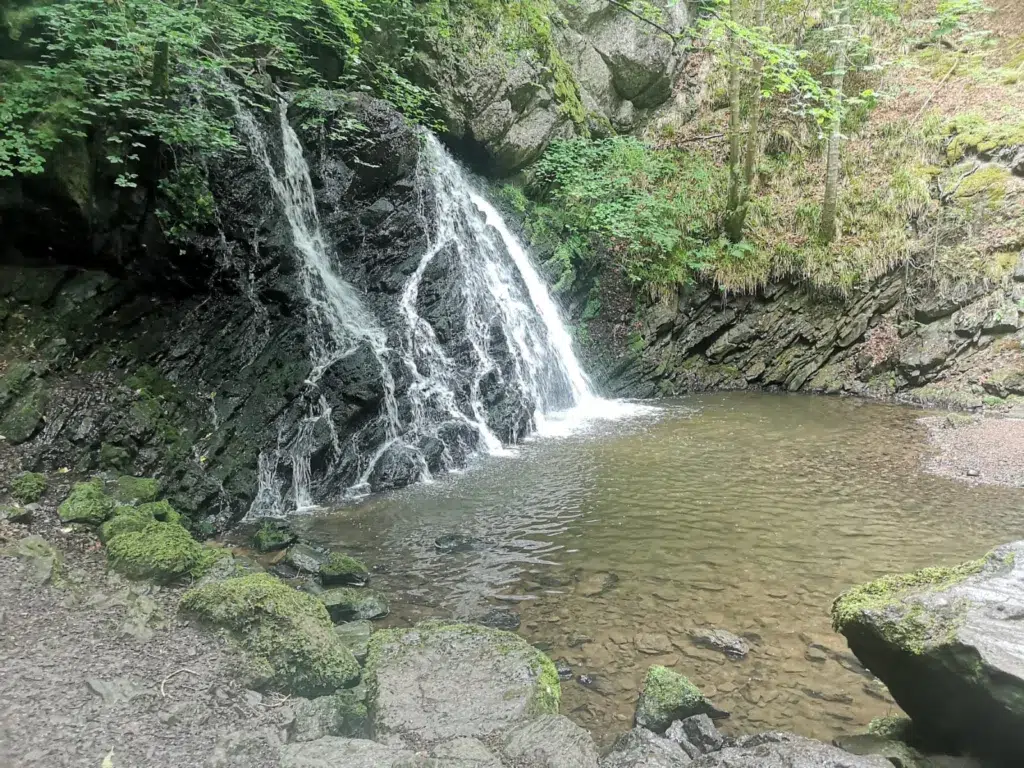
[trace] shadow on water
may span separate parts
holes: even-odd
[[[920,472],[926,444],[919,411],[895,406],[829,398],[741,393],[680,399],[628,422],[598,423],[589,433],[526,443],[512,457],[488,458],[464,473],[365,502],[310,521],[310,537],[364,556],[379,569],[375,583],[393,596],[392,623],[402,624],[437,615],[474,619],[499,607],[521,618],[520,633],[587,678],[563,683],[563,712],[602,736],[628,728],[643,673],[651,663],[666,664],[691,677],[721,707],[734,713],[728,727],[738,732],[777,727],[824,739],[863,728],[871,718],[896,711],[883,688],[864,671],[830,628],[829,605],[846,586],[889,572],[964,560],[1020,535],[1019,512],[1024,496],[1020,490],[962,484]],[[694,637],[712,628],[738,635],[750,650],[740,661],[694,642]]]

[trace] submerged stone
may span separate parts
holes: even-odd
[[[1024,765],[1024,628],[1018,618],[1024,614],[1024,541],[999,547],[981,559],[951,568],[930,568],[908,574],[888,576],[850,590],[835,601],[832,611],[834,627],[842,633],[859,660],[885,683],[894,699],[913,721],[915,739],[930,750],[952,754],[967,753],[1004,765]]]
[[[375,632],[371,639],[365,674],[370,695],[368,701],[374,737],[383,740],[394,737],[415,741],[431,742],[460,737],[480,738],[507,729],[540,714],[557,714],[560,691],[556,670],[549,659],[515,634],[473,625],[427,621],[411,629],[388,629]]]
[[[749,652],[749,644],[742,638],[728,631],[719,629],[705,629],[690,633],[693,644],[722,652],[730,658],[736,660],[744,658]]]
[[[71,492],[58,508],[58,513],[62,521],[99,525],[112,514],[116,506],[114,499],[105,493],[100,482],[95,480],[75,484]]]
[[[319,572],[321,581],[325,586],[340,585],[363,586],[369,581],[369,572],[366,566],[360,561],[352,557],[338,553],[331,553],[325,562],[320,565]]]
[[[306,696],[330,694],[355,682],[359,676],[359,667],[351,653],[335,634],[331,620],[323,604],[313,596],[294,590],[268,574],[253,574],[199,587],[188,592],[182,599],[181,607],[206,622],[230,630],[250,658],[252,682],[258,687],[279,689]]]
[[[699,688],[686,677],[663,666],[654,665],[648,669],[635,713],[635,724],[657,733],[664,733],[674,720],[682,720],[700,714],[706,714],[715,717],[724,717],[728,714],[718,710],[704,697]]]
[[[389,608],[386,598],[380,593],[374,590],[345,587],[341,587],[323,591],[317,596],[326,607],[333,621],[337,623],[381,618],[389,614]]]

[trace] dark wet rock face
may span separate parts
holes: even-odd
[[[951,754],[968,753],[1004,765],[1024,765],[1024,634],[1019,617],[1024,616],[1024,541],[1001,546],[982,559],[953,568],[932,568],[910,574],[887,577],[847,592],[833,605],[833,621],[859,659],[886,684],[894,699],[913,721],[915,738],[930,750]]]
[[[92,208],[75,204],[59,186],[27,183],[18,195],[0,195],[0,218],[11,235],[0,247],[0,433],[22,453],[24,468],[51,471],[62,466],[161,477],[172,505],[193,519],[214,515],[219,525],[237,519],[254,503],[265,512],[292,502],[294,468],[289,447],[301,436],[308,453],[313,501],[336,499],[358,480],[385,437],[382,367],[365,343],[327,367],[316,386],[306,383],[311,371],[310,312],[289,225],[261,164],[242,151],[211,169],[212,191],[218,202],[218,222],[171,245],[161,236],[152,206],[94,179]],[[341,277],[352,284],[391,338],[405,331],[398,304],[403,286],[426,248],[432,224],[420,214],[434,204],[416,178],[421,141],[410,123],[381,101],[328,93],[318,120],[307,120],[308,107],[293,105],[288,118],[302,128],[324,238],[343,258],[336,265]],[[476,445],[475,432],[454,426],[414,446],[423,456],[397,446],[380,459],[365,490],[393,489],[418,479],[425,463],[432,472],[463,462]],[[453,361],[460,363],[461,274],[440,257],[423,281],[416,310],[436,326]],[[495,386],[483,399],[489,425],[506,440],[525,433],[533,404],[515,401]],[[396,354],[390,362],[399,410],[407,409],[408,372]],[[352,143],[333,138],[332,125],[349,119],[366,126],[365,138]],[[272,162],[281,166],[279,127],[270,119],[265,126]],[[258,498],[260,454],[273,472]],[[117,222],[82,211],[109,211],[121,206]],[[305,418],[326,408],[330,414],[310,428]],[[38,223],[8,230],[7,221]],[[491,352],[502,366],[501,342]]]

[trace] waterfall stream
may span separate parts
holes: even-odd
[[[530,431],[546,432],[552,418],[564,424],[595,413],[596,398],[578,360],[560,312],[525,249],[502,218],[433,135],[425,135],[416,178],[421,224],[429,240],[398,301],[397,322],[381,323],[342,274],[339,259],[321,231],[313,184],[300,140],[288,121],[286,103],[277,105],[280,150],[271,152],[268,132],[243,105],[236,103],[237,125],[252,154],[265,169],[270,187],[285,218],[301,272],[301,288],[308,306],[308,339],[312,368],[306,382],[308,411],[291,435],[280,437],[278,448],[260,455],[260,487],[249,517],[307,509],[315,505],[310,457],[325,428],[330,432],[336,457],[343,453],[322,379],[331,366],[364,347],[372,353],[384,392],[374,434],[384,436],[358,457],[359,473],[346,494],[359,497],[375,489],[375,474],[398,462],[413,480],[431,480],[432,470],[454,468],[475,452],[500,454]],[[446,318],[446,324],[459,329],[458,343],[440,340],[435,318],[426,318],[420,305],[426,277],[433,268],[449,271],[459,291],[457,316]],[[491,410],[497,400],[524,414],[513,428],[496,429]],[[281,480],[290,471],[290,483]]]

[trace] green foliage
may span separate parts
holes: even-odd
[[[572,283],[574,266],[597,249],[606,249],[619,263],[630,281],[669,284],[689,280],[693,270],[699,267],[699,253],[707,241],[715,236],[716,222],[722,207],[724,173],[700,154],[650,148],[634,138],[618,137],[597,141],[581,139],[554,142],[534,167],[527,193],[539,203],[532,212],[530,226],[534,237],[554,236],[559,242],[551,259],[561,272],[556,290]]]
[[[99,126],[104,157],[117,172],[117,184],[132,187],[148,152],[155,144],[184,153],[200,168],[202,157],[237,147],[231,132],[229,99],[237,87],[250,94],[266,93],[266,74],[287,85],[322,82],[321,69],[330,70],[339,84],[376,91],[414,112],[426,98],[425,92],[405,80],[383,62],[374,67],[362,59],[363,35],[376,29],[381,20],[370,0],[215,0],[193,3],[170,3],[163,0],[60,0],[33,4],[4,18],[9,33],[23,34],[32,58],[23,63],[4,62],[0,78],[0,176],[41,173],[52,150],[61,142],[74,137],[84,138]],[[170,177],[164,190],[172,202],[171,216],[180,216],[185,224],[210,213],[211,202],[195,169],[181,163],[178,177]]]
[[[37,502],[46,490],[47,484],[46,476],[40,473],[24,472],[18,475],[11,484],[11,495],[18,501],[24,504]]]

